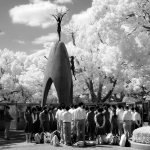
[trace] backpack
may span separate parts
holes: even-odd
[[[85,147],[86,145],[87,144],[83,141],[79,141],[75,143],[74,146],[79,147]]]
[[[41,136],[40,143],[40,144],[44,144],[44,132],[42,132],[40,136]]]
[[[36,144],[40,144],[41,137],[39,133],[36,133],[34,137],[35,142]]]
[[[60,132],[59,131],[55,130],[55,131],[51,133],[52,139],[55,134],[60,142],[61,139],[60,134]]]
[[[130,147],[131,145],[131,144],[128,139],[126,139],[125,146],[126,147]]]
[[[111,143],[113,137],[112,133],[111,133],[107,134],[107,135],[105,139],[105,143]]]
[[[76,143],[77,135],[73,133],[71,135],[71,140],[72,144]]]
[[[44,133],[44,143],[50,143],[51,138],[51,134],[49,132],[45,132],[47,133]]]
[[[55,146],[59,146],[59,144],[60,144],[57,136],[55,134],[51,141],[51,145]]]
[[[121,139],[119,143],[119,144],[121,147],[125,147],[126,141],[127,139],[124,133],[121,137]]]
[[[117,136],[113,136],[110,142],[111,145],[119,145],[119,137]]]
[[[89,147],[96,146],[96,142],[94,141],[86,141],[86,146]]]
[[[98,136],[100,137],[96,138],[96,142],[98,145],[98,140],[99,140],[99,144],[101,144],[101,145],[105,143],[106,143],[106,136],[102,135],[104,136]],[[98,138],[99,138],[100,139],[98,139]]]

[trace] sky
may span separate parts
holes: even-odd
[[[92,4],[92,0],[52,0],[48,2],[47,1],[43,3],[39,2],[42,0],[0,0],[0,31],[1,29],[0,36],[0,49],[2,50],[6,48],[14,52],[21,51],[28,53],[26,54],[31,54],[39,50],[43,50],[43,45],[46,41],[57,40],[57,25],[55,19],[51,18],[49,14],[54,14],[56,11],[56,6],[59,11],[61,10],[64,11],[69,8],[69,11],[65,17],[63,19],[62,25],[64,25],[68,23],[75,14],[78,14],[82,12],[87,10]],[[61,38],[64,43],[68,42],[66,35],[62,33],[62,38]]]

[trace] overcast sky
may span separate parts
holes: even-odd
[[[38,50],[44,49],[43,48],[43,43],[47,41],[48,40],[52,40],[57,38],[56,33],[56,21],[50,17],[48,15],[56,11],[55,7],[62,6],[63,10],[67,9],[68,7],[69,11],[68,15],[64,17],[63,21],[63,25],[69,22],[73,15],[78,14],[83,11],[86,11],[90,6],[91,8],[92,0],[51,0],[51,3],[46,2],[41,4],[40,0],[0,0],[0,31],[1,29],[0,36],[0,49],[2,50],[5,48],[15,52],[18,51],[24,51],[28,53],[26,54],[30,54]],[[67,39],[65,35],[63,33],[62,38],[62,39],[66,44],[67,40]]]

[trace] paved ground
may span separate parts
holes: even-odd
[[[11,131],[10,134],[11,140],[7,141],[3,139],[4,133],[2,132],[0,132],[0,150],[49,150],[47,149],[54,150],[71,150],[75,149],[76,150],[80,150],[84,148],[81,148],[73,147],[61,145],[58,147],[51,146],[50,144],[43,144],[27,143],[25,141],[25,136],[23,132],[24,131]],[[138,150],[136,149],[135,149],[127,147],[123,148],[123,147],[107,145],[99,145],[101,146],[92,147],[88,147],[84,149],[93,150]]]

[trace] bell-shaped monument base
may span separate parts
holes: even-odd
[[[58,41],[55,45],[53,49],[51,51],[49,55],[48,61],[46,67],[44,78],[43,89],[42,101],[41,106],[43,107],[46,103],[47,98],[50,87],[53,82],[56,89],[58,95],[59,103],[63,103],[67,105],[68,105],[72,104],[73,100],[73,84],[71,71],[69,59],[68,53],[66,47],[64,43],[60,41]]]

